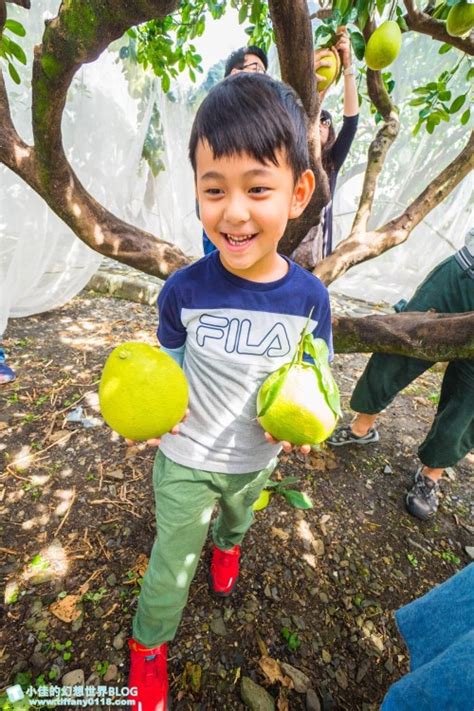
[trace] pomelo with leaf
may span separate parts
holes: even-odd
[[[157,438],[169,431],[183,419],[188,405],[188,385],[183,371],[173,359],[158,348],[145,343],[130,341],[117,346],[108,357],[103,370],[99,387],[99,402],[102,416],[109,426],[125,438],[138,441]]]
[[[286,441],[299,446],[306,444],[315,445],[327,439],[334,429],[341,413],[339,391],[331,372],[328,361],[329,350],[324,339],[314,339],[312,335],[306,333],[307,324],[303,331],[294,357],[291,362],[282,366],[265,380],[257,395],[257,418],[264,430],[280,441]],[[313,359],[312,363],[302,361],[305,353]]]
[[[368,67],[373,70],[380,70],[390,65],[396,58],[400,51],[402,40],[402,35],[399,25],[394,20],[389,20],[382,23],[371,35],[367,43],[365,53],[365,60]]]

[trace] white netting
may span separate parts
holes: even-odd
[[[83,67],[74,79],[69,93],[62,124],[64,143],[68,157],[80,179],[95,197],[111,211],[126,219],[133,213],[131,202],[141,163],[141,155],[154,98],[149,82],[147,93],[140,101],[131,97],[121,71],[121,65],[115,63],[115,55],[106,52],[93,64]],[[42,199],[12,172],[0,165],[0,336],[4,330],[9,316],[24,316],[49,310],[67,301],[80,291],[98,267],[102,257],[83,244],[61,220],[55,216]],[[6,77],[13,119],[18,132],[26,142],[32,142],[30,81],[32,49],[41,39],[44,17],[54,15],[58,8],[58,0],[34,4],[30,11],[13,10],[9,15],[19,19],[26,26],[27,36],[20,41],[29,56],[29,63],[22,73],[22,84],[18,87]]]
[[[395,80],[394,101],[400,108],[400,134],[390,150],[377,189],[369,228],[379,227],[401,213],[438,173],[455,158],[467,141],[469,126],[460,126],[459,115],[452,116],[450,124],[442,122],[430,136],[423,127],[415,138],[412,134],[419,108],[408,106],[408,98],[413,98],[412,89],[435,80],[443,70],[449,68],[459,59],[460,52],[452,50],[446,55],[438,55],[439,44],[424,35],[404,35],[402,50],[395,63],[389,68]],[[464,244],[464,236],[473,223],[473,180],[471,174],[417,226],[405,243],[368,262],[357,266],[335,282],[331,288],[338,292],[365,299],[395,302],[402,296],[410,296],[416,286],[436,264]],[[362,187],[368,147],[374,134],[374,121],[365,102],[361,114],[358,133],[349,156],[338,180],[334,203],[334,244],[349,234]],[[466,66],[460,74],[455,76],[449,87],[453,98],[466,90]],[[337,103],[335,95],[327,100],[328,108],[333,109]]]
[[[194,111],[186,88],[176,89],[174,102],[167,99],[141,68],[128,66],[126,74],[116,52],[105,52],[96,62],[81,69],[70,90],[63,120],[64,145],[74,170],[93,195],[113,213],[173,243],[191,255],[201,254],[201,227],[194,213],[194,191],[192,171],[187,158],[187,144]],[[0,335],[9,316],[23,316],[48,310],[67,301],[80,291],[98,267],[101,257],[80,242],[35,193],[11,172],[0,165]],[[378,187],[371,226],[378,226],[399,213],[458,152],[467,136],[467,127],[460,127],[456,120],[437,128],[431,137],[423,129],[415,139],[411,134],[417,110],[406,106],[413,87],[433,79],[455,60],[455,51],[438,56],[438,44],[421,35],[404,36],[402,52],[390,69],[396,81],[395,100],[401,107],[401,133],[390,153]],[[472,225],[472,176],[468,178],[416,228],[406,244],[352,270],[333,285],[334,290],[361,298],[394,301],[411,290],[435,264],[459,246],[468,227]],[[336,243],[349,232],[362,182],[368,145],[374,134],[373,120],[364,106],[358,135],[339,179],[334,204],[334,235]],[[31,69],[31,60],[21,87],[8,84],[14,121],[22,138],[31,142],[30,90],[28,80]],[[56,14],[59,0],[47,0],[28,12],[17,9],[12,12],[26,25],[28,34],[22,44],[31,56],[32,45],[40,41],[44,14]],[[156,140],[155,153],[166,168],[155,176],[149,164],[141,158],[144,144],[154,136]],[[342,113],[341,84],[337,85],[325,103],[338,119]],[[222,55],[243,44],[242,32],[235,21],[235,43],[227,43]],[[453,97],[462,80],[457,77],[452,83]]]

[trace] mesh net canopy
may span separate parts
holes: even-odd
[[[187,145],[193,116],[198,104],[187,87],[174,86],[171,98],[162,94],[157,81],[139,67],[119,60],[119,42],[92,64],[85,65],[75,77],[69,91],[62,126],[65,150],[74,170],[89,192],[112,213],[180,247],[187,255],[202,255],[201,226],[195,215],[193,174],[187,157]],[[0,336],[10,318],[48,311],[68,301],[83,288],[98,267],[103,258],[81,242],[72,232],[17,175],[0,165]],[[457,115],[429,136],[423,128],[415,138],[412,134],[418,109],[407,106],[414,87],[436,79],[439,73],[457,60],[459,53],[454,49],[446,55],[438,55],[439,45],[423,35],[405,34],[401,53],[390,69],[395,83],[394,98],[401,111],[401,133],[389,153],[376,193],[373,213],[369,227],[378,227],[399,214],[459,152],[467,139],[468,127],[460,125]],[[410,294],[431,268],[463,243],[464,234],[472,224],[472,176],[467,178],[415,228],[407,242],[372,260],[356,267],[333,284],[334,291],[369,300],[391,302]],[[374,119],[364,101],[358,134],[339,177],[334,202],[334,243],[348,236],[362,187],[368,146],[374,135]],[[44,18],[56,15],[59,0],[35,3],[29,13],[13,7],[10,13],[24,24],[28,34],[20,41],[29,57],[19,88],[6,78],[13,120],[24,141],[31,142],[31,62],[33,46],[40,42]],[[324,103],[339,123],[342,115],[342,81],[332,89]],[[456,75],[450,86],[454,96],[461,92],[463,77]],[[242,45],[241,35],[237,34],[235,48]],[[277,76],[273,49],[272,73]]]

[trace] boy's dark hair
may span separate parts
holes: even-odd
[[[262,62],[266,71],[268,68],[268,59],[266,53],[259,47],[252,45],[253,46],[243,47],[232,52],[226,60],[224,77],[227,78],[233,69],[237,69],[242,70],[245,63],[245,55],[252,54],[258,57]]]
[[[296,180],[309,166],[309,156],[307,140],[307,119],[300,99],[291,87],[266,75],[241,72],[216,85],[204,100],[199,108],[193,123],[189,144],[189,156],[194,172],[196,172],[196,153],[199,142],[208,142],[215,158],[246,153],[252,156],[261,163],[272,162],[278,164],[276,152],[282,148]]]

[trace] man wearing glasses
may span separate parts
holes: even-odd
[[[242,71],[260,73],[266,73],[268,66],[268,59],[266,54],[263,50],[256,46],[249,46],[238,49],[231,54],[226,61],[224,78]]]

